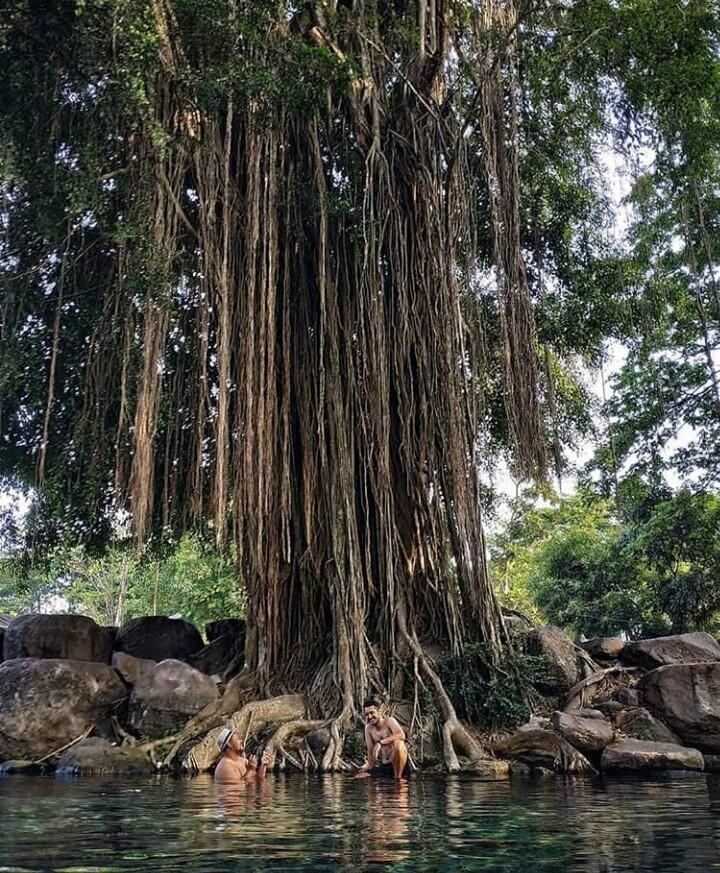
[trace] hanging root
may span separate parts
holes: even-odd
[[[458,757],[458,752],[475,763],[484,757],[482,748],[459,721],[453,705],[439,677],[432,667],[431,663],[415,636],[408,633],[404,616],[401,609],[399,615],[400,632],[417,660],[418,665],[432,687],[444,720],[442,728],[443,756],[447,770],[452,773],[460,771],[461,767]]]
[[[641,668],[635,667],[614,666],[606,669],[599,670],[575,685],[568,693],[565,702],[564,711],[568,712],[583,708],[591,704],[596,697],[613,692],[621,687],[631,684],[635,674],[639,673]]]

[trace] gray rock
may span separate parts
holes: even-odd
[[[562,737],[553,731],[538,729],[533,730],[521,730],[509,737],[503,739],[496,743],[494,750],[500,757],[518,760],[531,766],[547,766],[567,773],[594,772],[594,768],[585,757]]]
[[[4,660],[25,658],[64,659],[79,661],[98,662],[108,664],[112,655],[113,636],[87,616],[75,615],[52,615],[28,614],[13,620],[5,631],[3,646]]]
[[[698,663],[694,664],[677,664],[658,668],[644,676],[639,685],[642,691],[647,708],[677,733],[683,741],[705,752],[720,753],[720,663]]]
[[[0,759],[39,759],[76,739],[95,724],[109,715],[112,705],[121,701],[127,696],[127,690],[117,674],[110,666],[96,662],[49,659],[15,659],[0,664]]]
[[[5,629],[4,627],[0,627],[0,662],[4,661],[4,641]]]
[[[218,697],[217,685],[211,678],[183,662],[170,658],[157,664],[153,670],[139,676],[133,687],[128,710],[128,723],[133,733],[150,738],[159,738],[178,729],[205,706],[215,701]]]
[[[112,657],[111,665],[128,685],[134,685],[140,677],[153,671],[158,662],[151,660],[137,658],[124,652],[115,652]]]
[[[619,657],[620,653],[624,647],[625,643],[620,637],[599,637],[579,642],[578,645],[586,651],[594,660],[604,662],[615,660]]]
[[[203,642],[199,632],[194,625],[181,619],[173,619],[162,616],[149,616],[135,619],[122,626],[118,632],[115,643],[116,650],[124,652],[138,658],[157,661],[172,659],[184,660],[202,648]]]
[[[632,739],[612,744],[606,747],[602,754],[601,767],[607,770],[704,770],[703,756],[698,750],[672,744],[652,742]]]
[[[552,727],[573,746],[586,754],[600,751],[614,740],[614,731],[612,725],[598,712],[599,718],[583,716],[581,711],[577,713],[568,713],[556,711],[551,718]]]
[[[146,754],[140,750],[126,746],[115,746],[105,739],[97,738],[89,738],[74,745],[63,753],[59,759],[56,775],[146,775],[155,773],[155,768]]]
[[[640,707],[623,710],[615,715],[614,722],[616,729],[627,737],[642,740],[666,743],[681,744],[680,738],[664,724],[653,716],[648,710]]]
[[[617,701],[623,705],[636,707],[641,705],[641,701],[640,694],[636,688],[624,687],[617,690],[616,697]]]
[[[23,760],[10,760],[0,763],[0,777],[15,775],[41,775],[46,771],[44,766],[33,761]]]
[[[697,632],[625,643],[620,659],[625,663],[642,667],[648,670],[667,665],[689,663],[716,662],[720,661],[720,644],[708,633]]]
[[[564,693],[578,682],[578,672],[575,648],[571,639],[559,628],[548,625],[536,628],[527,635],[527,649],[530,654],[545,656],[549,662],[551,675],[549,680],[544,684],[544,690],[550,693]]]

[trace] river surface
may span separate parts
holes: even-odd
[[[338,775],[308,776],[271,774],[264,784],[220,791],[207,776],[191,780],[60,779],[16,776],[0,779],[0,871],[184,871],[400,871],[490,871],[498,873],[621,873],[628,871],[707,873],[720,869],[720,779],[701,775],[667,775],[649,779],[555,779],[487,783],[466,777],[420,777],[398,786],[390,779],[355,780]]]

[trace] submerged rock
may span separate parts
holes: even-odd
[[[593,716],[587,716],[583,710],[571,713],[555,711],[551,718],[552,727],[575,747],[585,753],[591,753],[600,751],[614,740],[614,731],[612,726],[601,713],[594,711]]]
[[[690,664],[677,664],[658,668],[644,676],[640,683],[646,705],[653,713],[676,732],[683,741],[703,751],[714,753],[720,752],[720,663],[694,663]]]
[[[655,717],[646,708],[639,707],[620,711],[614,717],[615,728],[629,738],[658,742],[680,744],[681,740],[673,731]]]
[[[594,772],[594,769],[585,756],[555,732],[542,729],[521,730],[497,743],[494,750],[499,756],[521,761],[532,766],[546,766],[558,771],[567,773]]]
[[[133,732],[149,738],[159,738],[180,728],[191,717],[208,704],[214,702],[219,696],[216,684],[213,679],[181,661],[169,659],[159,662],[151,671],[142,673],[135,682],[130,699],[128,713],[128,724]]]
[[[699,750],[668,743],[652,742],[632,739],[623,741],[607,746],[602,755],[601,764],[603,769],[641,770],[647,769],[668,770],[704,770],[704,758]]]
[[[140,750],[126,746],[119,747],[111,744],[108,740],[100,738],[89,738],[74,745],[63,753],[58,762],[56,775],[147,775],[155,772],[155,768],[146,754]]]
[[[690,663],[720,662],[720,644],[709,634],[701,632],[683,634],[630,642],[624,646],[620,657],[623,662],[650,670],[667,665]]]
[[[60,659],[91,662],[110,663],[113,646],[113,636],[89,617],[80,615],[52,615],[28,614],[13,620],[6,629],[3,646],[4,660],[25,658]]]
[[[564,693],[578,682],[578,672],[575,646],[567,634],[559,628],[548,625],[536,628],[527,635],[527,649],[530,654],[546,656],[550,666],[550,676],[544,684],[544,689],[551,693]]]
[[[111,706],[127,697],[127,691],[117,673],[108,665],[86,661],[29,658],[6,661],[0,665],[0,760],[14,758],[41,758],[77,738],[99,721],[108,716]]]
[[[483,760],[474,761],[470,767],[468,772],[472,772],[474,776],[486,781],[503,781],[510,778],[510,765],[507,761],[492,759],[481,759]]]
[[[183,660],[203,648],[202,638],[196,627],[190,623],[181,619],[173,619],[162,616],[149,616],[135,619],[122,626],[118,632],[115,643],[116,650],[124,652],[138,658],[156,661],[171,659]]]

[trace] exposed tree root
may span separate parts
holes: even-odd
[[[279,752],[299,769],[304,770],[306,766],[295,761],[286,748],[286,744],[299,734],[306,735],[312,731],[327,726],[327,721],[317,720],[305,720],[300,719],[284,723],[273,733],[265,748],[265,752],[270,755],[272,764]]]
[[[538,728],[519,731],[495,744],[495,751],[502,757],[520,760],[531,765],[542,765],[564,773],[592,773],[596,772],[588,760],[568,742],[554,732]]]
[[[613,666],[605,669],[599,670],[575,685],[567,694],[564,708],[566,712],[576,710],[588,705],[602,692],[608,690],[608,686],[613,687],[623,682],[609,680],[610,676],[616,680],[633,673],[639,672],[640,668],[636,667]]]
[[[270,724],[283,724],[306,720],[307,710],[307,699],[302,695],[284,695],[264,700],[254,701],[247,704],[223,722],[231,727],[245,740],[259,733]],[[219,757],[216,742],[219,725],[215,725],[203,738],[189,747],[187,743],[176,742],[165,761],[165,766],[170,766],[182,757],[182,769],[191,772],[199,772],[209,769]]]
[[[431,663],[416,637],[408,632],[403,609],[398,609],[398,622],[401,634],[413,653],[419,667],[431,685],[444,720],[442,728],[443,756],[446,768],[450,773],[460,771],[461,767],[458,757],[458,752],[476,763],[484,757],[482,748],[459,721],[453,705],[439,677],[432,667]]]
[[[166,766],[172,766],[180,749],[191,740],[222,724],[227,717],[238,711],[251,693],[254,685],[254,672],[243,672],[234,678],[228,683],[222,696],[216,701],[206,706],[195,715],[174,738],[174,744],[164,762]]]

